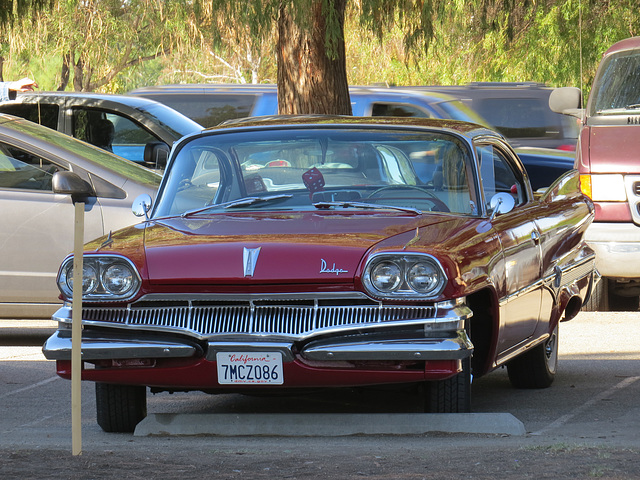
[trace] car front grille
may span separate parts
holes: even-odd
[[[178,331],[204,338],[228,334],[250,334],[283,336],[301,338],[324,331],[372,326],[393,322],[405,322],[433,318],[436,310],[433,306],[388,305],[377,302],[358,299],[329,301],[316,299],[285,302],[254,301],[234,302],[154,302],[147,304],[143,302],[123,308],[83,308],[83,321],[88,324],[109,324],[149,330]]]

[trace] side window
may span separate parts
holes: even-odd
[[[516,174],[505,154],[493,145],[483,145],[478,148],[478,155],[480,162],[480,174],[486,202],[488,208],[491,198],[497,193],[510,193],[514,198],[516,205],[526,202],[526,192],[520,176]]]
[[[143,164],[145,147],[148,143],[161,141],[143,127],[125,116],[115,113],[92,109],[74,109],[73,118],[73,136],[139,164]]]
[[[502,134],[509,138],[516,137],[528,138],[545,137],[556,137],[560,134],[558,125],[555,118],[549,109],[547,101],[539,98],[487,98],[474,102],[474,106],[481,115]]]
[[[0,143],[0,188],[5,188],[31,190],[52,191],[52,177],[55,172],[63,169],[62,167],[43,158],[9,145]]]
[[[1,112],[17,116],[42,125],[52,129],[57,130],[58,124],[58,120],[59,106],[57,105],[39,103],[35,104],[23,103],[14,103],[12,104],[7,104],[0,107]]]
[[[373,104],[372,109],[372,116],[385,116],[408,117],[416,117],[429,118],[432,116],[427,112],[418,107],[405,104],[383,103],[378,102]]]

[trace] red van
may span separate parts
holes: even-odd
[[[577,146],[576,167],[579,171],[582,191],[594,201],[596,209],[594,221],[587,230],[586,241],[596,252],[596,266],[602,278],[585,308],[592,310],[637,310],[639,306],[640,290],[640,37],[633,37],[616,43],[605,52],[598,68],[585,110],[581,108],[582,95],[579,89],[571,87],[556,89],[549,98],[551,110],[579,117],[583,124]]]

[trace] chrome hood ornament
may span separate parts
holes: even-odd
[[[243,254],[244,276],[247,277],[252,277],[254,273],[260,251],[261,247],[255,248],[248,248],[244,247]]]

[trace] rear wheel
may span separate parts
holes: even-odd
[[[97,423],[105,432],[133,432],[137,424],[146,417],[147,410],[146,403],[146,387],[142,386],[114,385],[115,384],[96,383],[96,401]]]
[[[462,360],[462,371],[455,376],[445,380],[437,381],[425,382],[424,389],[424,406],[425,412],[436,413],[468,413],[471,409],[471,377],[470,358]]]
[[[508,375],[511,382],[514,387],[523,389],[546,388],[552,384],[556,373],[558,361],[558,325],[549,337],[544,343],[537,346],[512,360],[507,365]]]

